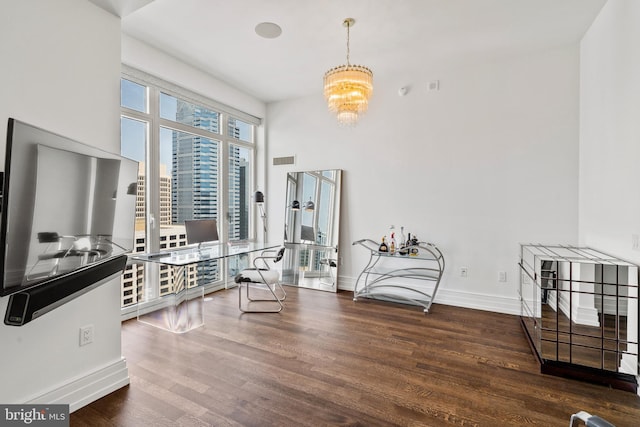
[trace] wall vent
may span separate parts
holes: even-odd
[[[294,164],[295,162],[295,156],[288,156],[284,157],[274,157],[273,160],[273,164],[274,166],[281,165],[287,165]]]

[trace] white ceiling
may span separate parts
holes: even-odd
[[[342,25],[343,18],[352,17],[358,22],[351,30],[351,63],[370,67],[374,73],[374,80],[387,78],[405,69],[428,71],[430,66],[447,59],[523,51],[578,42],[607,0],[152,0],[90,0],[96,3],[119,4],[119,10],[128,10],[121,5],[133,2],[140,8],[122,15],[122,31],[206,72],[266,102],[275,101],[309,95],[321,91],[323,73],[328,69],[346,62],[346,30]],[[280,24],[283,34],[277,39],[263,39],[254,32],[255,25],[264,21]]]

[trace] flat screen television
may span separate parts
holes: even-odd
[[[0,271],[2,283],[0,295],[6,295],[31,288],[78,270],[83,270],[129,252],[133,249],[138,164],[134,161],[99,149],[10,118],[8,124],[2,198],[0,240]]]

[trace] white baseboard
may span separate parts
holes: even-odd
[[[638,356],[624,353],[622,356],[619,369],[620,372],[627,373],[633,375],[639,375],[638,370]]]
[[[569,296],[565,293],[561,293],[559,306],[562,312],[567,318],[571,318],[575,324],[597,327],[600,327],[600,322],[597,309],[595,307],[578,306],[574,299],[573,309],[571,309],[569,302]]]
[[[104,396],[129,384],[130,383],[126,359],[122,358],[120,360],[97,370],[85,376],[76,379],[40,396],[37,397],[26,403],[31,404],[69,404],[71,413]]]
[[[591,326],[596,327],[600,327],[599,313],[595,307],[584,307],[578,306],[574,308],[572,315],[573,315],[572,320],[577,324]]]
[[[433,303],[476,309],[514,315],[521,315],[521,310],[520,301],[518,297],[509,297],[474,293],[454,290],[440,289]]]
[[[510,297],[482,294],[456,290],[444,289],[440,287],[436,296],[434,303],[481,310],[516,315],[521,315],[520,301],[518,297]],[[338,290],[354,291],[355,279],[347,276],[339,276],[338,281]]]

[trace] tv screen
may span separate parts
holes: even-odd
[[[2,279],[2,295],[26,289],[53,278],[119,256],[132,250],[133,246],[138,163],[131,160],[38,128],[14,119],[9,119],[7,138],[3,188],[0,260]]]

